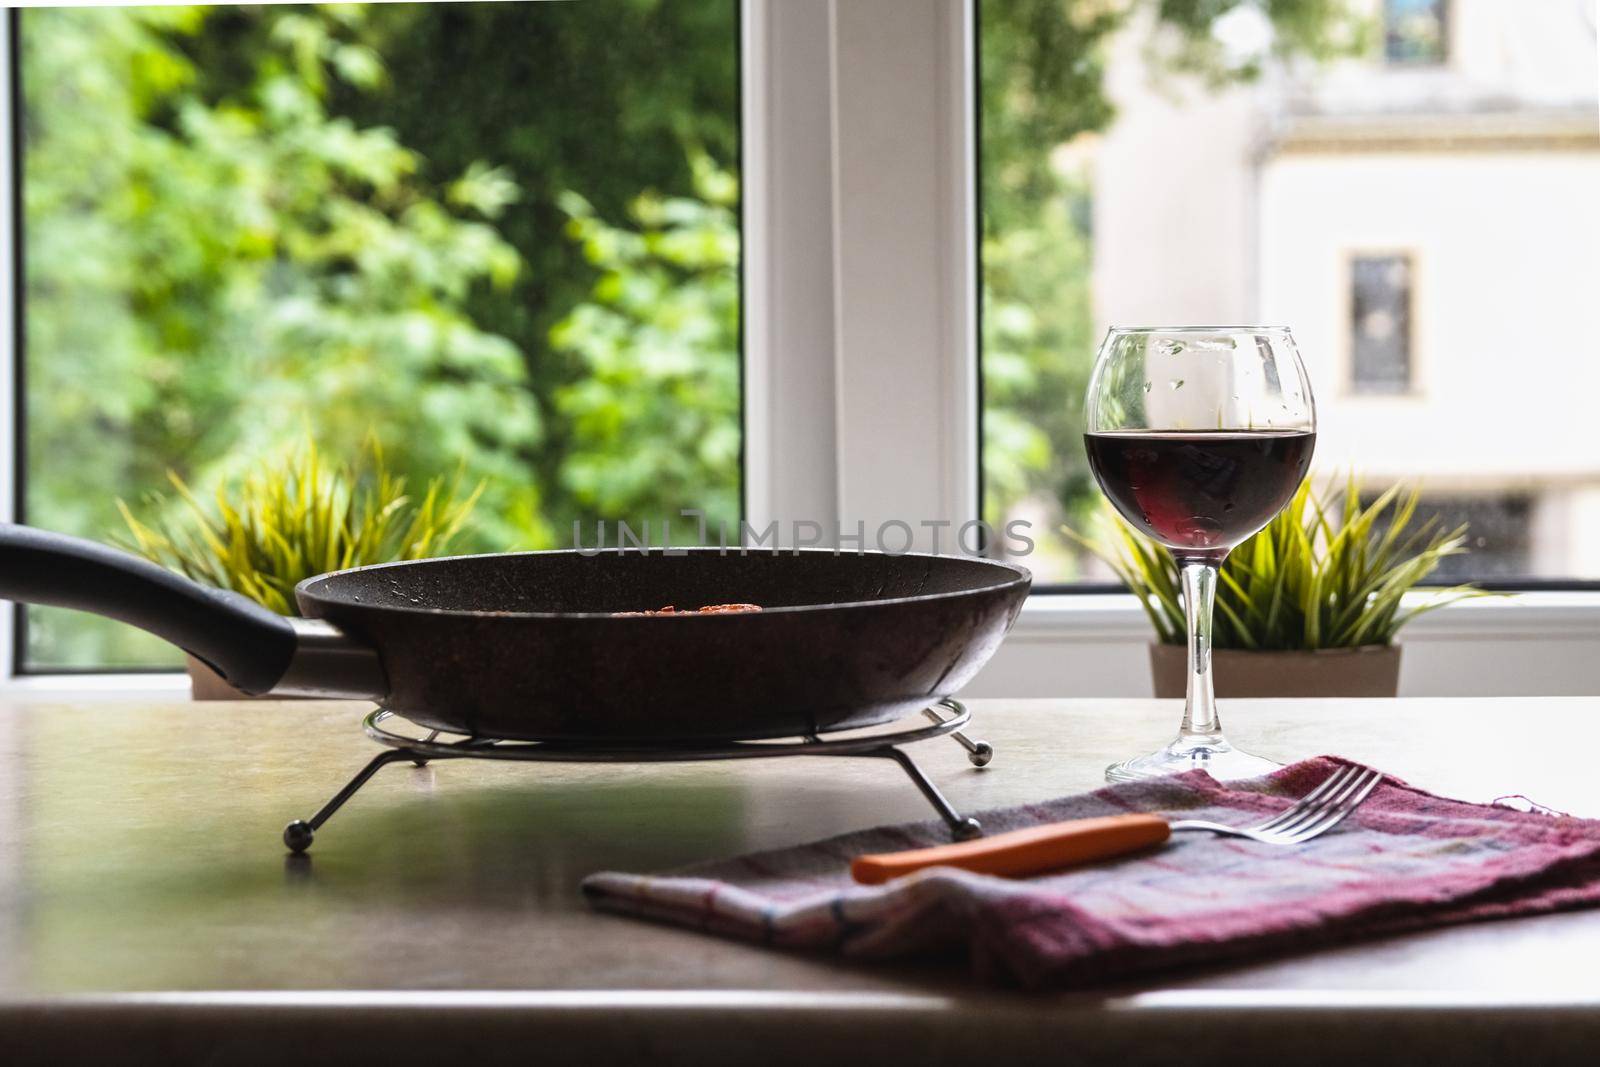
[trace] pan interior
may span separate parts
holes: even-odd
[[[659,552],[607,552],[585,556],[574,551],[472,556],[379,566],[327,575],[304,582],[300,592],[311,601],[371,607],[500,613],[605,613],[654,609],[669,605],[684,609],[724,603],[755,603],[768,610],[977,591],[1025,580],[1025,571],[999,563],[952,556],[834,554],[827,552],[752,551],[743,555],[710,549],[669,556]]]

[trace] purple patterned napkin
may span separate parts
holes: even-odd
[[[1030,986],[1078,987],[1188,964],[1239,959],[1431,926],[1589,906],[1600,901],[1600,822],[1443,799],[1387,776],[1361,808],[1335,831],[1296,847],[1275,846],[1203,833],[1181,833],[1159,850],[1019,881],[936,867],[878,887],[858,886],[848,876],[849,859],[859,854],[929,846],[949,840],[940,822],[878,828],[652,877],[606,872],[586,878],[582,889],[595,907],[778,946],[882,958],[964,950],[984,980]],[[1347,761],[1323,756],[1291,765],[1267,777],[1222,784],[1202,772],[1107,787],[1093,793],[981,814],[990,834],[1060,820],[1139,811],[1246,825],[1285,808]]]

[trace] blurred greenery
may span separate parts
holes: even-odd
[[[486,486],[462,549],[569,544],[574,519],[676,520],[674,541],[690,535],[679,508],[703,507],[712,521],[739,519],[737,0],[587,0],[583,2],[31,9],[20,15],[23,99],[29,521],[101,539],[119,525],[115,502],[159,490],[170,466],[202,496],[310,428],[332,461],[350,461],[372,428],[392,468],[415,486],[455,471]],[[1103,84],[1105,43],[1134,16],[1154,19],[1152,69],[1190,72],[1211,86],[1257,75],[1260,57],[1230,57],[1212,39],[1216,21],[1253,2],[1271,16],[1281,51],[1324,55],[1342,46],[1340,0],[980,0],[986,516],[994,522],[1030,501],[1069,519],[1088,497],[1079,431],[1081,394],[1092,347],[1090,181],[1057,150],[1115,121]],[[29,665],[37,667],[175,663],[174,651],[114,623],[40,609],[29,613]]]
[[[570,327],[559,342],[551,331],[581,304],[615,307],[611,294],[596,290],[613,270],[571,224],[566,193],[575,192],[591,206],[594,219],[643,230],[664,225],[635,215],[640,201],[704,198],[703,168],[717,170],[718,209],[693,224],[668,219],[673,230],[723,226],[717,241],[730,260],[726,269],[679,263],[655,241],[632,265],[651,264],[658,282],[673,277],[700,292],[680,294],[659,314],[634,302],[634,344],[653,344],[671,335],[673,317],[696,307],[720,318],[695,324],[697,350],[683,336],[670,339],[680,357],[694,360],[705,377],[707,411],[738,411],[737,163],[738,153],[738,0],[584,0],[580,2],[389,4],[367,6],[371,42],[395,76],[383,94],[340,91],[342,108],[360,123],[386,125],[425,159],[426,172],[441,182],[484,159],[509,170],[521,195],[495,223],[526,264],[509,299],[481,287],[465,303],[475,321],[513,342],[522,354],[526,381],[523,399],[537,415],[542,433],[519,454],[527,479],[539,488],[540,543],[570,544],[573,519],[675,519],[679,508],[722,501],[721,517],[737,522],[740,485],[737,444],[687,472],[694,459],[657,444],[655,435],[675,414],[649,398],[616,393],[602,401],[586,386],[605,341],[589,344]],[[612,470],[631,479],[634,489],[596,488],[572,467],[575,453],[592,454],[609,435],[636,453]],[[616,404],[606,433],[597,437],[598,405]],[[657,359],[643,348],[618,358]],[[573,388],[589,389],[583,402],[571,398]],[[721,426],[722,441],[738,427]]]
[[[477,550],[566,544],[575,517],[660,518],[692,505],[736,522],[739,488],[735,0],[610,0],[580,4],[432,4],[55,9],[22,13],[29,522],[104,540],[118,525],[116,498],[141,499],[164,484],[168,467],[203,495],[310,428],[334,462],[350,462],[373,431],[393,472],[417,486],[448,472],[487,487],[460,547]],[[29,665],[43,667],[172,663],[175,651],[119,625],[58,611],[29,612]]]
[[[703,359],[703,352],[737,352],[739,240],[736,181],[703,153],[695,153],[693,197],[639,196],[627,209],[635,230],[607,225],[589,201],[572,191],[558,201],[569,216],[567,231],[601,274],[592,294],[549,331],[554,350],[580,356],[586,375],[553,391],[554,408],[570,427],[559,483],[585,513],[602,516],[636,516],[641,499],[659,503],[654,513],[669,520],[678,519],[673,504],[703,509],[708,523],[734,526],[741,516],[737,480],[707,475],[738,469],[741,443],[738,361]],[[693,543],[691,521],[680,520],[674,543]]]

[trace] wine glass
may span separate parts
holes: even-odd
[[[1220,779],[1265,774],[1279,764],[1237,749],[1225,739],[1215,706],[1211,670],[1212,614],[1218,569],[1231,549],[1264,527],[1292,497],[1309,467],[1315,441],[1315,415],[1311,388],[1289,329],[1282,327],[1112,327],[1100,347],[1087,392],[1085,440],[1089,463],[1102,490],[1125,520],[1170,551],[1180,570],[1188,634],[1186,709],[1177,737],[1162,749],[1109,766],[1106,778],[1116,782],[1202,768]]]

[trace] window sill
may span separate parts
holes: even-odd
[[[1402,641],[1428,641],[1466,639],[1600,638],[1600,591],[1539,591],[1467,600],[1416,618],[1401,631]],[[1045,641],[1068,638],[1080,641],[1149,641],[1152,632],[1147,616],[1130,594],[1038,594],[1029,598],[1008,640]],[[1432,593],[1408,593],[1405,602],[1407,607],[1425,602]]]
[[[1418,618],[1402,630],[1401,696],[1578,695],[1600,693],[1600,591],[1537,591],[1462,602]],[[1041,594],[1030,599],[1004,646],[965,691],[970,696],[994,698],[1064,696],[1146,697],[1150,695],[1149,645],[1152,635],[1149,621],[1135,600],[1127,594]],[[1426,601],[1427,592],[1408,597],[1408,604]]]

